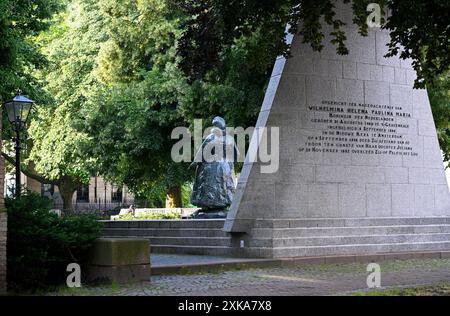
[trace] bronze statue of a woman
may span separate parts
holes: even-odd
[[[190,200],[192,204],[201,207],[201,211],[195,213],[193,217],[198,218],[220,218],[226,217],[227,208],[231,205],[235,189],[234,184],[234,173],[233,162],[239,153],[233,137],[226,134],[226,126],[224,118],[219,117],[215,117],[212,122],[213,127],[210,134],[206,137],[198,151],[191,166],[196,167],[196,171],[193,189]]]

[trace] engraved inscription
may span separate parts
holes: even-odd
[[[410,112],[400,106],[396,106],[327,100],[323,100],[319,105],[311,104],[306,106],[309,112],[310,122],[319,133],[315,135],[308,136],[303,146],[299,147],[300,152],[344,153],[354,154],[409,156],[413,157],[419,155],[411,143],[410,137],[414,132],[411,128],[417,128]]]

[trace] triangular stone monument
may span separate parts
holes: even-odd
[[[261,163],[246,162],[240,176],[234,201],[225,224],[225,230],[237,236],[236,245],[241,255],[264,257],[275,257],[450,249],[450,231],[442,231],[450,222],[450,195],[444,172],[443,163],[429,102],[426,90],[413,90],[413,83],[416,76],[410,62],[397,57],[385,58],[390,33],[378,28],[371,28],[367,37],[361,37],[352,21],[351,6],[337,3],[337,16],[347,23],[345,27],[349,55],[337,56],[335,47],[325,38],[323,52],[313,52],[309,45],[301,43],[301,37],[288,36],[287,40],[292,43],[292,58],[279,57],[276,61],[256,127],[279,127],[279,167],[276,173],[261,173]],[[428,224],[429,236],[423,235]],[[324,26],[325,34],[331,30]]]

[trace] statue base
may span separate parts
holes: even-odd
[[[226,219],[228,210],[223,208],[219,208],[221,209],[202,209],[195,212],[189,217],[192,219]]]

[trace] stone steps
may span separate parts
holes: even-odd
[[[157,253],[167,253],[204,255],[227,256],[233,255],[239,257],[272,258],[303,257],[314,257],[318,256],[368,254],[391,253],[402,253],[426,251],[446,251],[450,250],[450,241],[431,241],[433,242],[399,243],[368,244],[332,245],[321,246],[285,247],[247,247],[245,250],[237,248],[222,246],[208,246],[198,245],[194,246],[178,245],[152,245],[152,252]]]
[[[102,235],[107,237],[142,238],[149,239],[151,246],[152,253],[166,253],[229,256],[232,252],[232,239],[231,235],[223,230],[224,220],[175,220],[155,221],[104,221],[105,227]]]
[[[159,253],[172,253],[206,255],[217,255],[230,256],[274,258],[304,256],[319,256],[423,251],[450,250],[450,217],[433,217],[427,218],[410,217],[406,218],[347,218],[260,220],[255,221],[254,228],[248,234],[232,235],[223,231],[224,220],[199,220],[105,221],[104,236],[113,237],[136,238],[144,238],[150,240],[152,252]],[[244,240],[245,248],[240,248],[240,240]]]
[[[141,236],[168,237],[229,237],[229,234],[222,229],[208,228],[104,228],[104,234],[119,237],[136,236],[143,237]]]
[[[114,221],[109,221],[105,220],[101,221],[104,225],[105,228],[167,228],[165,229],[174,228],[203,228],[222,229],[224,225],[224,219],[215,219],[193,220],[186,219],[184,220],[138,220],[124,221],[120,220]]]
[[[273,249],[273,257],[308,256],[342,255],[359,254],[371,254],[395,252],[433,251],[444,250],[450,250],[450,241],[432,241],[434,242],[398,243],[368,244],[331,245],[323,246],[295,247],[282,247]],[[260,257],[265,254],[264,247],[260,253]],[[259,250],[261,249],[255,248],[253,250]]]
[[[245,252],[248,256],[263,257],[325,256],[330,255],[366,254],[385,252],[425,251],[430,250],[450,250],[450,217],[436,217],[420,218],[416,217],[400,218],[388,218],[359,218],[293,219],[269,221],[265,220],[257,221],[256,228],[252,229],[245,242],[248,248]]]
[[[272,246],[276,248],[292,247],[315,246],[340,245],[363,244],[373,244],[396,243],[424,242],[445,241],[450,241],[450,233],[434,233],[430,234],[409,234],[387,235],[370,235],[348,236],[336,236],[314,237],[277,238],[272,239],[268,238],[254,239],[248,242],[248,247],[268,247]]]
[[[149,240],[152,247],[161,245],[164,246],[170,245],[179,246],[196,246],[200,247],[207,246],[220,246],[231,247],[231,237],[171,237],[163,236],[165,237],[143,236],[136,236],[128,235],[127,238],[143,238]],[[105,237],[118,237],[116,236],[110,236],[106,235]]]
[[[201,245],[193,246],[171,245],[151,245],[151,251],[155,253],[178,254],[184,254],[203,255],[224,256],[228,256],[232,255],[233,251],[233,247],[219,246],[199,246]]]
[[[415,225],[439,225],[450,224],[450,217],[365,217],[363,218],[320,218],[298,219],[288,219],[266,220],[261,219],[255,221],[255,228],[289,228],[312,227],[350,227],[373,226],[392,226]]]
[[[199,246],[203,247],[205,246],[232,247],[232,241],[231,237],[171,237],[152,237],[148,238],[153,245],[158,245],[165,246],[169,245],[180,246]]]
[[[273,236],[273,238],[311,237],[326,236],[343,236],[376,235],[408,234],[444,233],[450,233],[450,225],[446,224],[442,225],[429,224],[431,225],[408,225],[386,226],[371,226],[349,227],[309,227],[287,228],[282,228],[274,229],[264,228],[254,229],[252,232],[252,236],[264,238],[268,238]]]

